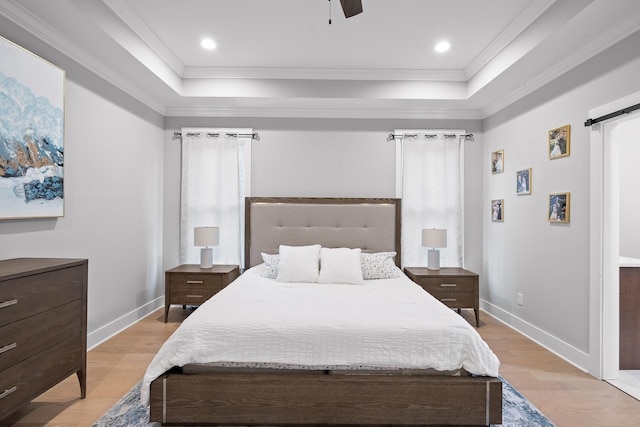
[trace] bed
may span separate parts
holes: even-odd
[[[245,273],[188,317],[158,353],[147,370],[141,392],[144,402],[149,402],[151,422],[179,425],[486,425],[502,423],[502,382],[497,378],[498,360],[469,324],[410,281],[398,268],[398,277],[363,281],[363,286],[340,283],[299,283],[273,280],[261,254],[278,254],[282,244],[287,249],[319,245],[325,254],[339,252],[332,248],[355,248],[360,256],[395,252],[394,263],[400,267],[400,199],[246,198]],[[457,349],[458,341],[471,340],[471,349],[462,356],[447,347],[439,350],[439,357],[428,356],[420,339],[430,334],[436,336],[451,335],[449,347]],[[292,321],[292,317],[301,313],[307,318],[317,317],[323,326],[329,324],[332,333],[317,329],[305,330],[302,321]],[[427,311],[432,317],[431,323],[448,322],[446,327],[427,331],[412,326],[427,324]],[[236,327],[250,322],[254,335],[229,329],[231,323]],[[217,353],[214,359],[198,346],[213,343]],[[367,359],[368,347],[382,349],[376,358]],[[389,328],[387,343],[376,341],[384,328]],[[261,318],[263,307],[271,307],[273,317]],[[421,357],[434,358],[437,366],[426,366]],[[368,311],[356,312],[355,304],[367,307]],[[266,344],[274,354],[259,353]],[[215,332],[204,326],[210,317]],[[398,304],[404,304],[397,313],[389,310]],[[236,350],[241,347],[250,348],[240,356]],[[321,351],[324,345],[333,346],[331,351]],[[379,361],[381,353],[388,359]]]

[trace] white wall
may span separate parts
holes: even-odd
[[[180,143],[171,139],[174,131],[180,131],[181,127],[248,127],[259,133],[260,141],[253,142],[252,155],[252,196],[330,197],[395,197],[395,144],[386,141],[387,137],[395,128],[410,129],[463,129],[475,135],[475,142],[465,142],[465,188],[465,260],[467,268],[477,271],[481,268],[481,221],[479,217],[481,198],[481,179],[479,161],[482,148],[482,134],[479,122],[470,121],[305,119],[208,119],[173,117],[166,120],[165,147],[165,172],[168,184],[165,189],[166,244],[165,249],[165,267],[178,264],[178,250],[180,158]]]
[[[640,157],[640,118],[635,115],[633,119],[621,123],[616,126],[616,137],[615,142],[619,145],[620,201],[620,256],[640,259],[640,221],[638,220],[640,212],[640,176],[638,172],[638,161]]]
[[[590,321],[600,313],[590,313],[590,204],[590,131],[583,125],[590,109],[639,90],[640,59],[637,52],[640,33],[632,36],[503,111],[485,120],[484,157],[487,165],[484,172],[483,243],[484,262],[483,275],[488,293],[484,297],[484,308],[584,369],[595,372],[594,361],[599,360],[590,342]],[[547,221],[547,201],[549,192],[567,191],[571,193],[571,215],[569,224],[552,224]],[[547,153],[547,131],[566,124],[571,124],[571,152],[569,157],[549,160]],[[532,195],[518,197],[515,192],[515,170],[532,166]],[[489,214],[489,201],[495,198],[505,198],[505,223],[492,223]],[[492,176],[489,169],[490,153],[498,149],[505,149],[505,173]],[[517,293],[524,294],[524,306],[517,305]]]
[[[57,219],[0,220],[0,259],[19,257],[67,257],[88,259],[88,343],[90,347],[133,322],[163,303],[162,229],[163,141],[162,118],[115,88],[8,23],[0,20],[1,35],[21,45],[66,70],[65,117],[65,216]]]

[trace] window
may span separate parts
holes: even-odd
[[[463,228],[462,224],[463,176],[463,147],[464,131],[420,130],[396,130],[394,134],[396,143],[396,197],[402,198],[402,263],[407,266],[427,266],[427,248],[421,248],[421,230],[427,228],[447,229],[447,247],[440,249],[441,265],[447,267],[461,267],[463,263]]]
[[[200,263],[200,248],[194,246],[194,228],[202,226],[215,226],[220,228],[219,245],[213,248],[213,262],[220,264],[235,264],[242,266],[244,247],[244,198],[250,196],[251,148],[252,129],[221,129],[183,128],[182,133],[181,213],[180,252],[180,263]]]

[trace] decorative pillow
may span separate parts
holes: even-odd
[[[261,253],[265,266],[265,267],[261,274],[263,277],[271,279],[276,279],[278,274],[279,254],[271,254]]]
[[[321,248],[320,255],[320,271],[317,283],[363,284],[363,278],[360,257],[361,253],[361,249],[337,248]]]
[[[278,273],[275,280],[282,282],[317,282],[319,271],[319,263],[320,245],[300,246],[290,246],[280,245],[279,250],[279,254]]]
[[[399,271],[395,264],[394,259],[396,252],[381,252],[377,253],[361,253],[360,258],[363,278],[368,280],[373,279],[386,279],[399,277]]]

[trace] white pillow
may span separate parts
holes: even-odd
[[[326,248],[322,247],[320,253],[320,271],[317,283],[363,284],[363,278],[360,257],[361,249],[337,248]]]
[[[395,264],[394,259],[396,252],[380,252],[378,253],[362,253],[360,255],[363,278],[367,280],[376,279],[381,279],[396,278],[400,276],[399,271]]]
[[[271,279],[276,279],[278,274],[279,254],[271,254],[261,253],[265,266],[260,276]]]
[[[319,263],[320,245],[300,246],[290,246],[280,245],[279,250],[279,256],[278,271],[276,280],[280,282],[317,282],[319,271]]]

